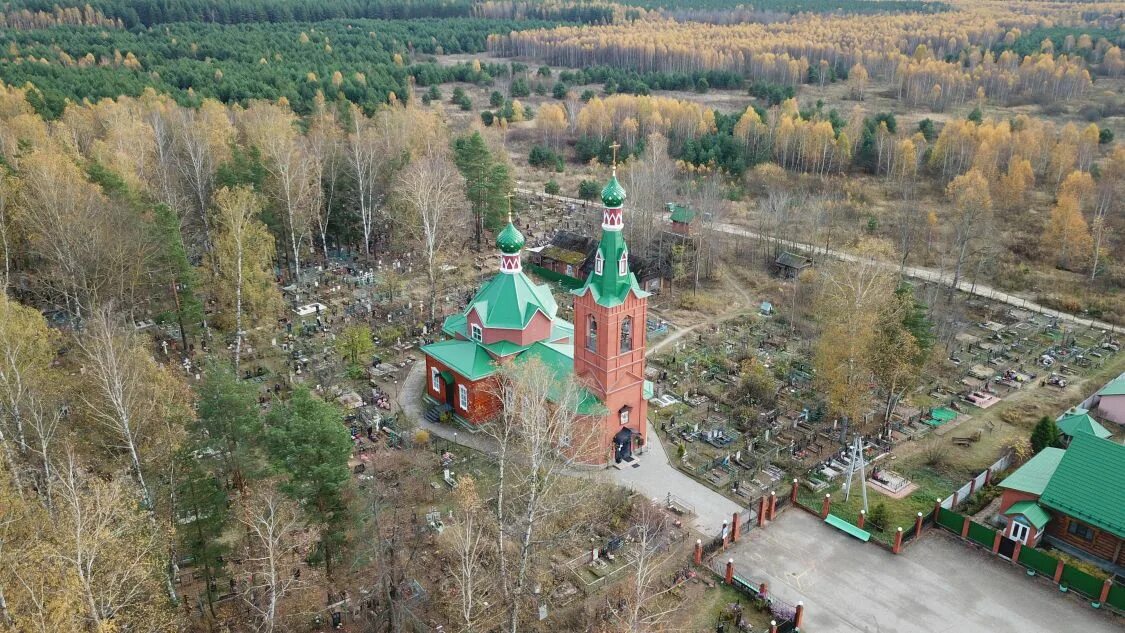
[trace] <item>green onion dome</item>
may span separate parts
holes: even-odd
[[[622,206],[626,198],[626,192],[617,179],[615,172],[610,180],[601,191],[601,200],[606,207],[617,208]]]
[[[510,220],[507,226],[497,235],[496,244],[500,251],[506,254],[515,254],[522,250],[525,243],[525,238]]]

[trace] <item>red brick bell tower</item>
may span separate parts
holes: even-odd
[[[647,407],[645,377],[645,361],[647,293],[642,291],[628,265],[628,250],[623,235],[623,209],[626,193],[618,181],[615,170],[613,176],[600,194],[604,205],[602,233],[593,268],[584,286],[574,291],[574,369],[576,377],[603,403],[607,411],[601,419],[594,419],[596,448],[591,461],[625,461],[647,441]]]

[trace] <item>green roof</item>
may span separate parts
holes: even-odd
[[[525,362],[530,359],[535,358],[539,360],[560,379],[555,384],[561,386],[564,380],[573,379],[573,346],[568,344],[544,343],[540,342],[534,344],[523,354],[519,356],[517,362]],[[578,389],[579,400],[575,409],[576,413],[584,415],[605,415],[608,411],[596,395],[579,384]],[[563,395],[556,391],[550,395],[553,400]]]
[[[1114,396],[1125,395],[1125,375],[1122,375],[1107,384],[1103,389],[1099,391],[1097,395],[1104,396]]]
[[[1010,489],[1037,495],[1041,494],[1047,486],[1065,452],[1063,449],[1050,447],[1042,450],[997,485],[1002,488]]]
[[[426,354],[445,364],[458,374],[470,380],[478,380],[494,373],[497,368],[492,358],[484,348],[473,341],[453,339],[422,346],[421,350]]]
[[[1066,514],[1095,527],[1106,530],[1119,537],[1125,537],[1125,446],[1090,435],[1081,434],[1074,436],[1052,477],[1040,497],[1040,505]]]
[[[604,205],[610,208],[617,208],[622,206],[626,198],[626,192],[617,179],[616,174],[614,169],[614,173],[601,192],[601,198]]]
[[[628,249],[621,231],[603,230],[596,255],[602,259],[602,272],[598,272],[596,263],[583,286],[572,292],[578,296],[591,292],[596,303],[601,306],[612,307],[623,304],[631,291],[640,299],[649,295],[641,289],[634,274],[629,270],[627,265]],[[619,263],[623,256],[626,260],[625,273],[621,272]]]
[[[523,247],[525,243],[524,235],[516,228],[509,217],[508,225],[498,234],[496,241],[497,248],[502,252],[508,254],[514,254],[519,252]]]
[[[468,338],[467,327],[467,318],[465,314],[453,314],[448,316],[444,319],[442,329],[446,334],[451,336],[460,335]]]
[[[1039,531],[1050,521],[1050,514],[1034,501],[1026,500],[1014,503],[1003,514],[1010,515],[1019,514],[1024,516]]]
[[[695,213],[691,208],[684,206],[674,204],[670,204],[671,211],[670,219],[672,222],[683,223],[691,223],[695,218]]]
[[[1112,434],[1096,421],[1087,413],[1065,415],[1057,421],[1057,425],[1061,433],[1072,437],[1081,433],[1098,437],[1104,439],[1111,437]]]
[[[476,310],[484,327],[508,329],[522,329],[526,327],[536,312],[541,312],[549,319],[553,319],[557,311],[557,305],[548,285],[534,283],[522,272],[498,274],[480,289],[469,305],[466,315]]]

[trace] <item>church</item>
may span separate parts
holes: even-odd
[[[497,416],[501,405],[494,391],[499,366],[518,358],[536,358],[563,379],[574,376],[582,391],[575,413],[592,426],[598,445],[582,460],[595,464],[631,462],[633,452],[647,441],[647,400],[652,397],[652,384],[645,380],[647,293],[642,290],[629,266],[628,249],[623,235],[625,191],[617,179],[615,171],[602,191],[602,229],[594,264],[583,285],[574,290],[574,324],[558,316],[558,306],[548,284],[536,284],[521,270],[524,238],[511,221],[497,236],[500,264],[499,273],[480,288],[463,312],[446,317],[442,330],[450,338],[423,347],[427,380],[425,396],[437,412],[447,412],[466,425],[479,425]]]

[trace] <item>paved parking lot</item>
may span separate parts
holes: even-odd
[[[738,575],[758,581],[767,580],[771,593],[792,604],[800,600],[806,605],[806,618],[803,629],[815,633],[1029,633],[1122,633],[1125,629],[1125,619],[1091,608],[1087,602],[1062,594],[1044,579],[1028,577],[1022,568],[969,547],[940,529],[932,529],[898,556],[870,543],[865,544],[826,525],[808,513],[791,507],[766,529],[754,529],[725,555],[735,560]]]

